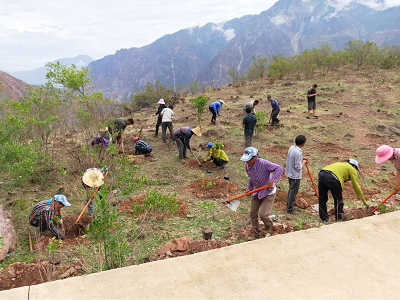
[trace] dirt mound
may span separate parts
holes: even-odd
[[[297,207],[303,209],[311,209],[311,205],[318,204],[318,198],[314,195],[303,192],[299,192],[296,196],[296,200],[294,204]],[[284,192],[278,189],[276,198],[274,202],[273,207],[276,208],[280,210],[286,210],[287,198],[287,192]]]
[[[82,269],[82,264],[79,262],[73,264],[64,260],[55,266],[48,261],[44,261],[32,264],[27,264],[20,262],[12,264],[0,273],[0,290],[5,290],[23,286],[34,285],[46,282],[78,275]]]
[[[133,209],[132,210],[132,205],[136,203],[136,204],[141,205],[144,200],[146,199],[146,195],[143,195],[133,199],[128,199],[122,200],[118,208],[119,213],[120,212],[126,212],[130,214],[134,214],[135,213]],[[175,198],[176,201],[178,205],[177,211],[177,215],[182,216],[186,216],[187,205],[185,201],[181,199],[177,198]],[[169,216],[169,212],[148,211],[148,215],[152,217],[159,218],[167,217]]]
[[[172,257],[184,256],[187,255],[206,251],[224,247],[232,245],[231,241],[202,240],[198,239],[193,241],[190,237],[184,237],[179,239],[170,241],[163,246],[151,257],[150,256],[150,261],[153,261],[165,259]]]
[[[349,220],[365,218],[365,217],[373,215],[373,213],[372,211],[376,208],[372,206],[368,208],[357,207],[359,208],[352,208],[346,212],[346,210],[342,218],[344,222]]]
[[[215,137],[219,138],[220,136],[220,134],[215,130],[208,130],[202,134],[203,136],[208,137]]]
[[[189,183],[185,188],[194,195],[199,198],[210,198],[212,199],[224,197],[228,197],[236,194],[239,188],[237,185],[228,182],[222,179],[202,178],[203,179],[196,180]]]
[[[203,170],[204,168],[211,169],[215,169],[216,167],[216,166],[212,161],[208,161],[200,166],[197,161],[196,159],[192,159],[185,162],[185,166],[186,166],[193,169],[198,169]],[[202,161],[199,157],[199,161],[202,162]]]

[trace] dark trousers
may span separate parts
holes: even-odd
[[[322,221],[329,221],[329,216],[327,211],[328,191],[330,191],[334,199],[335,219],[339,221],[342,217],[343,211],[343,206],[342,189],[340,181],[330,172],[322,170],[319,174],[318,186],[319,200],[319,214]]]
[[[38,219],[34,219],[30,220],[30,225],[34,226],[35,227],[39,227],[40,232],[42,232],[46,230],[47,229],[47,225],[44,217],[42,216]]]
[[[248,148],[246,147],[251,147],[252,145],[252,139],[253,135],[245,135],[245,147]]]
[[[271,125],[273,126],[279,123],[280,121],[277,117],[280,111],[280,110],[279,106],[278,108],[274,108],[271,113],[272,122]]]
[[[159,128],[162,123],[162,118],[160,115],[157,120],[155,134],[157,137],[158,135]]]
[[[209,109],[212,114],[211,123],[215,124],[216,120],[217,114],[214,109],[213,107],[209,107]]]
[[[294,209],[293,205],[300,186],[301,179],[294,179],[288,178],[289,184],[289,186],[287,198],[287,206],[286,208],[288,212],[292,212]]]
[[[148,149],[135,147],[135,154],[140,155],[144,154],[145,155],[149,154],[150,152],[151,154],[152,149]]]
[[[175,139],[179,152],[179,159],[187,158],[186,157],[186,153],[187,149],[186,144],[184,140],[178,137],[175,137]]]
[[[229,162],[227,161],[225,161],[225,160],[212,157],[211,158],[213,162],[214,162],[216,166],[223,166]]]
[[[172,122],[162,122],[161,126],[162,128],[162,138],[164,143],[166,143],[166,131],[168,127],[172,140],[173,138],[173,127]]]

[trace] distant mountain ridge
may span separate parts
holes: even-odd
[[[46,83],[46,79],[45,76],[47,72],[46,67],[45,66],[32,70],[15,72],[10,73],[15,77],[26,82],[31,85],[42,85]],[[95,60],[87,55],[81,55],[71,58],[63,58],[53,61],[53,63],[58,61],[63,64],[69,66],[73,64],[78,67],[83,67],[87,66],[91,62]]]
[[[196,79],[205,85],[209,82],[219,85],[226,84],[226,71],[233,67],[243,73],[252,62],[252,56],[289,55],[308,49],[320,47],[322,43],[329,43],[333,49],[342,49],[348,41],[357,39],[374,41],[381,46],[387,44],[400,44],[400,7],[395,7],[384,10],[375,10],[365,5],[353,2],[344,7],[334,0],[325,1],[315,0],[279,0],[268,10],[256,15],[246,16],[218,24],[209,23],[201,27],[188,28],[162,37],[151,44],[140,48],[121,49],[114,54],[89,63],[90,72],[95,74],[93,81],[107,95],[122,101],[130,97],[137,88],[141,88],[145,83],[159,80],[167,86],[185,84]]]
[[[17,100],[23,98],[24,93],[26,92],[27,84],[24,82],[14,77],[7,73],[0,71],[0,101],[7,98],[8,99]]]

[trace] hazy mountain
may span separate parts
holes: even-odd
[[[252,55],[267,57],[274,54],[290,55],[328,43],[335,49],[342,49],[349,40],[357,39],[375,41],[378,45],[393,44],[400,44],[400,6],[383,10],[376,10],[353,1],[343,6],[343,1],[297,0],[280,0],[268,10],[258,15],[247,16],[218,24],[209,23],[205,26],[184,29],[172,34],[166,35],[149,45],[139,48],[121,49],[114,54],[92,62],[89,66],[91,72],[95,74],[93,81],[108,95],[121,100],[127,98],[134,92],[135,88],[139,88],[149,81],[153,82],[159,80],[167,85],[185,84],[196,79],[205,84],[212,81],[217,85],[226,84],[226,71],[233,67],[244,73],[252,61]]]
[[[34,85],[41,85],[46,83],[46,79],[45,76],[47,72],[46,67],[45,66],[32,70],[15,72],[11,73],[14,76],[19,79],[24,81],[29,84]],[[69,66],[73,64],[78,67],[85,67],[95,59],[85,55],[81,55],[73,58],[63,58],[53,61],[53,63],[58,61],[61,63]]]
[[[22,98],[25,92],[27,87],[26,83],[14,77],[7,73],[0,71],[0,100],[7,99],[17,100]]]

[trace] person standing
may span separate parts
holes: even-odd
[[[178,148],[179,154],[179,159],[182,161],[185,157],[186,159],[186,151],[188,148],[191,154],[192,152],[190,145],[190,140],[193,134],[197,136],[201,136],[201,132],[200,127],[197,127],[193,129],[189,127],[182,127],[174,131],[173,137],[175,140]]]
[[[344,182],[351,181],[354,189],[359,199],[366,205],[366,200],[358,182],[358,178],[359,164],[357,160],[353,159],[350,159],[346,162],[340,162],[334,163],[325,167],[320,171],[318,183],[319,203],[319,214],[322,221],[326,222],[330,219],[327,211],[328,191],[330,191],[334,199],[335,219],[337,221],[342,219],[343,211],[343,198],[342,193],[344,185]]]
[[[318,96],[318,94],[316,90],[317,88],[317,84],[315,84],[308,90],[307,94],[308,104],[308,114],[306,118],[309,119],[310,119],[311,114],[312,115],[314,119],[318,119],[318,117],[316,114],[316,96]]]
[[[251,147],[252,145],[252,139],[256,122],[257,122],[257,117],[253,114],[251,114],[251,109],[252,108],[248,107],[246,109],[246,116],[243,118],[242,125],[244,129],[245,145],[247,147]]]
[[[158,134],[159,128],[162,123],[162,118],[161,113],[166,107],[164,99],[160,99],[158,102],[159,106],[155,115],[157,116],[158,115],[156,126],[155,135],[157,138]]]
[[[216,123],[216,118],[218,114],[219,117],[219,111],[223,104],[225,103],[224,100],[221,99],[221,100],[214,102],[209,105],[209,109],[212,114],[211,123],[215,125]]]
[[[29,216],[29,221],[30,225],[38,228],[39,234],[47,229],[51,231],[57,239],[65,239],[65,232],[58,229],[55,225],[54,217],[56,216],[60,219],[61,225],[63,228],[62,222],[61,209],[65,206],[67,207],[71,205],[67,200],[67,198],[63,195],[55,195],[52,199],[44,200],[36,204],[33,208]]]
[[[285,173],[288,178],[289,184],[286,209],[288,213],[293,213],[294,209],[293,205],[300,186],[300,182],[302,177],[302,169],[305,164],[309,162],[309,158],[307,157],[303,158],[303,154],[302,149],[305,145],[306,141],[306,137],[304,135],[300,135],[295,138],[295,145],[290,146],[288,153]]]
[[[102,199],[102,195],[100,189],[104,182],[104,176],[102,170],[101,170],[97,168],[88,168],[84,173],[82,177],[81,183],[86,192],[86,204],[91,198],[91,196],[95,191],[98,186],[99,188],[97,191],[97,195],[98,195],[100,199]],[[92,199],[89,204],[88,207],[88,211],[89,215],[93,216],[94,214],[94,199]]]
[[[135,121],[131,118],[127,119],[123,118],[118,118],[114,120],[114,122],[109,127],[108,125],[108,130],[113,138],[114,137],[116,138],[112,140],[116,141],[119,147],[119,152],[125,153],[124,152],[124,137],[123,135],[124,131],[128,125],[133,125]]]
[[[214,144],[213,142],[209,142],[206,146],[207,147],[204,148],[209,149],[209,154],[207,156],[203,161],[204,163],[210,160],[212,160],[217,167],[221,167],[223,169],[225,165],[229,162],[229,160],[226,154],[222,149],[223,145],[221,144]]]
[[[135,155],[139,155],[143,154],[146,157],[150,156],[151,151],[152,153],[152,148],[148,143],[143,140],[140,140],[139,137],[135,137],[134,140],[135,144]]]
[[[279,165],[258,157],[258,150],[252,146],[245,149],[242,159],[240,160],[245,162],[245,167],[246,171],[249,176],[247,192],[248,192],[266,185],[268,187],[252,194],[251,195],[251,206],[250,215],[253,235],[256,239],[260,237],[260,233],[258,219],[259,215],[267,230],[271,227],[273,223],[269,217],[276,194],[276,184],[279,180],[283,171],[283,167]]]
[[[268,95],[267,98],[270,103],[272,108],[271,117],[272,121],[271,126],[273,126],[277,125],[280,121],[277,117],[280,111],[280,109],[278,101],[271,97],[271,95]]]
[[[169,107],[168,108],[164,108],[160,114],[162,118],[162,122],[161,126],[162,130],[162,135],[163,143],[166,143],[166,131],[168,127],[172,140],[173,138],[173,130],[172,119],[174,115],[173,109],[173,105],[169,105]]]
[[[255,115],[255,105],[256,107],[259,103],[259,100],[253,100],[255,101],[250,101],[244,105],[246,106],[243,107],[243,112],[245,117],[248,113],[247,112],[247,108],[250,108],[250,113],[253,114]]]
[[[381,146],[377,148],[375,162],[379,164],[384,162],[388,160],[392,161],[393,164],[397,171],[395,176],[394,181],[397,186],[400,185],[400,148],[393,148],[387,145],[381,145]]]

